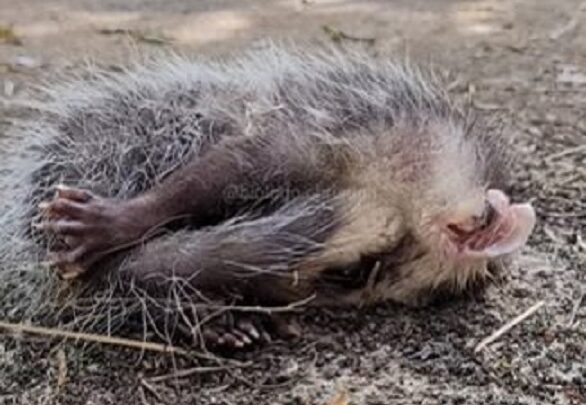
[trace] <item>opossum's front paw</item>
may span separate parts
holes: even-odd
[[[229,324],[223,323],[212,325],[204,326],[202,332],[203,344],[205,347],[215,351],[224,351],[245,350],[259,344],[271,342],[272,338],[261,321],[253,318],[243,317]]]
[[[99,197],[87,191],[58,185],[56,195],[53,200],[41,203],[39,207],[42,213],[43,221],[38,227],[55,235],[66,248],[50,253],[49,260],[58,270],[63,278],[74,278],[88,270],[92,265],[105,256],[129,246],[143,235],[145,231],[140,212],[125,201],[120,201]]]
[[[205,347],[215,351],[227,351],[246,350],[258,345],[266,344],[272,342],[274,338],[292,339],[300,336],[299,327],[291,318],[277,315],[263,316],[257,314],[256,316],[237,315],[235,321],[232,313],[231,321],[222,320],[218,322],[213,322],[209,325],[204,326],[201,336]]]

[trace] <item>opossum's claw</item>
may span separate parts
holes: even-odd
[[[62,219],[60,219],[53,221],[46,221],[32,225],[36,229],[52,232],[56,234],[62,235],[73,236],[79,236],[83,234],[87,229],[87,225],[81,222]]]
[[[81,260],[82,256],[85,254],[86,250],[84,246],[81,246],[69,251],[65,251],[53,252],[49,253],[49,259],[52,264],[58,266],[69,264],[73,264]]]
[[[267,317],[262,316],[256,317],[243,317],[239,319],[232,325],[221,325],[214,330],[213,327],[208,328],[203,334],[206,346],[219,350],[238,350],[249,349],[256,345],[271,343],[273,340],[273,334],[279,338],[288,340],[298,338],[301,334],[299,326],[293,321],[292,317],[280,314]]]
[[[248,337],[246,333],[240,330],[235,328],[228,333],[223,336],[231,336],[235,338],[236,340],[236,347],[241,348],[252,344],[253,342],[250,337]]]
[[[60,218],[64,217],[78,219],[84,217],[87,212],[83,204],[76,201],[58,197],[51,201],[42,202],[39,204],[39,208],[44,217],[49,218]]]
[[[51,266],[56,268],[60,276],[64,279],[72,279],[78,277],[86,271],[86,268],[78,263],[85,253],[85,248],[81,246],[70,251],[50,252],[48,259]]]
[[[204,346],[213,350],[222,351],[229,351],[249,349],[256,345],[266,343],[270,343],[272,340],[269,333],[265,329],[260,319],[249,317],[239,317],[235,322],[230,322],[211,325],[206,325],[203,329],[201,336]]]
[[[261,335],[258,330],[259,328],[255,326],[252,322],[246,319],[237,322],[237,327],[253,340],[256,341],[260,340],[261,336]]]
[[[66,271],[64,271],[60,272],[60,277],[64,280],[69,280],[74,279],[78,277],[86,271],[80,266],[75,264],[73,264],[71,265],[66,266]]]
[[[217,342],[225,349],[241,349],[245,347],[246,343],[238,338],[235,334],[231,333],[224,333]]]
[[[88,201],[94,197],[93,194],[86,190],[74,188],[62,184],[56,186],[56,197],[61,198],[67,199],[83,203]]]
[[[237,321],[235,325],[227,327],[221,338],[224,348],[233,349],[238,349],[249,348],[255,344],[262,342],[263,335],[258,331],[261,330],[261,325],[256,325],[250,320],[246,318]]]
[[[210,347],[215,350],[239,350],[252,345],[253,341],[245,334],[235,329],[231,330],[227,330],[217,334],[215,331],[208,330],[203,333],[204,342],[206,347]]]

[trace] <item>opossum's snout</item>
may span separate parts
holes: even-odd
[[[502,191],[492,189],[487,191],[484,201],[478,201],[462,208],[446,221],[443,226],[443,231],[447,237],[447,251],[461,258],[484,258],[489,259],[512,253],[524,245],[527,241],[533,229],[536,219],[535,212],[530,204],[511,204],[508,198]]]

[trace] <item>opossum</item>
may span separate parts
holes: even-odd
[[[140,286],[154,297],[167,297],[178,284],[192,302],[271,307],[303,302],[307,305],[364,305],[388,300],[408,305],[424,305],[439,295],[460,293],[490,281],[502,259],[525,245],[536,219],[530,204],[511,204],[505,190],[508,179],[508,143],[504,134],[490,127],[471,107],[458,107],[434,77],[410,65],[370,57],[359,51],[287,49],[275,45],[228,61],[197,62],[177,57],[118,73],[102,73],[49,88],[41,119],[25,127],[20,155],[8,168],[1,184],[16,198],[16,205],[29,207],[24,215],[5,207],[1,219],[5,253],[19,242],[32,251],[38,245],[35,261],[48,249],[50,261],[64,279],[79,277],[93,284],[97,275],[114,274],[123,286]],[[254,325],[245,322],[234,328],[207,331],[208,341],[241,347],[262,335]]]

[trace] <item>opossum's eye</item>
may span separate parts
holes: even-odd
[[[510,204],[508,197],[499,190],[487,190],[485,207],[481,215],[471,215],[466,218],[460,218],[455,222],[449,222],[446,226],[446,233],[458,256],[476,258],[492,258],[512,253],[525,244],[535,224],[535,213],[530,204]]]

